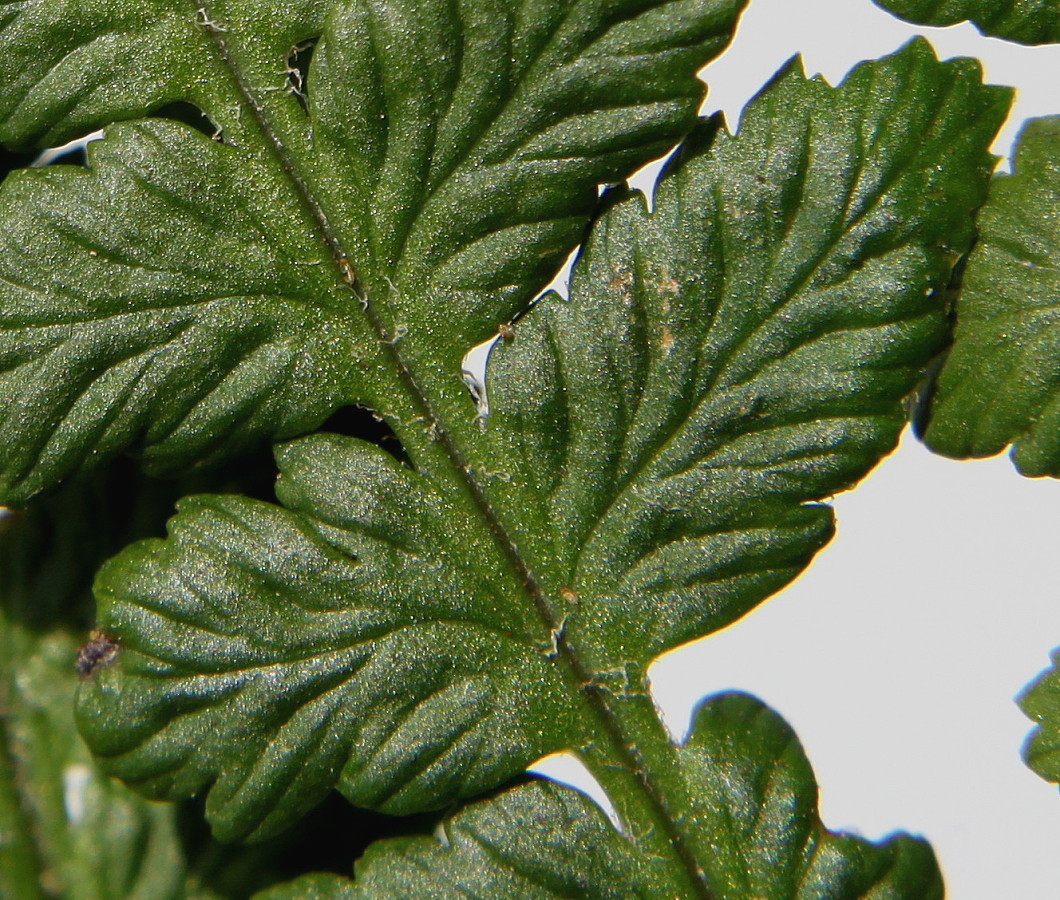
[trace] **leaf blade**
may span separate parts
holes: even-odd
[[[1060,651],[1054,651],[1051,668],[1047,669],[1025,689],[1017,700],[1021,709],[1036,725],[1024,744],[1023,757],[1028,766],[1045,780],[1060,783]]]
[[[826,831],[817,814],[817,789],[812,770],[791,728],[774,712],[749,694],[727,693],[710,698],[697,707],[688,739],[675,749],[692,802],[686,813],[696,856],[716,900],[808,900],[825,897],[840,900],[939,900],[943,895],[942,877],[931,849],[924,840],[895,833],[877,844],[851,835]],[[534,781],[473,803],[446,820],[440,837],[377,842],[356,865],[354,880],[314,876],[266,891],[254,900],[277,900],[305,896],[342,900],[433,897],[564,898],[652,897],[665,895],[665,882],[656,880],[658,861],[639,851],[607,822],[598,808],[576,791],[554,783]]]
[[[121,126],[92,156],[91,186],[67,173],[60,224],[50,217],[63,191],[47,191],[51,176],[17,178],[2,201],[6,237],[0,257],[20,259],[15,271],[0,272],[0,307],[18,321],[31,294],[40,320],[26,334],[12,326],[7,365],[25,370],[11,377],[22,389],[6,405],[8,419],[19,425],[0,437],[11,470],[7,502],[18,503],[84,467],[122,451],[142,452],[157,471],[170,471],[238,453],[260,440],[304,434],[341,406],[360,402],[402,424],[426,417],[447,397],[462,408],[467,401],[458,374],[462,350],[536,293],[580,237],[595,204],[598,182],[615,180],[672,145],[692,125],[703,87],[694,75],[729,39],[743,0],[636,0],[618,7],[596,0],[508,8],[487,0],[459,4],[466,28],[441,27],[452,10],[450,3],[304,2],[292,10],[234,1],[218,20],[208,4],[195,15],[161,13],[134,76],[125,64],[103,65],[107,54],[148,11],[106,6],[95,19],[52,0],[32,0],[0,25],[7,60],[26,62],[10,98],[15,105],[9,140],[29,140],[38,126],[55,134],[148,112],[168,101],[194,104],[217,126],[227,145],[211,147],[160,122]],[[174,287],[141,261],[152,253],[167,258],[168,245],[181,250],[180,272],[255,289],[232,292],[208,314],[174,308]],[[178,184],[177,143],[201,178],[202,197]],[[83,260],[86,241],[131,264],[116,278],[101,259]],[[308,81],[294,77],[290,57],[315,40]],[[173,203],[138,209],[136,193],[161,196],[171,190]],[[115,329],[109,308],[146,314]],[[150,131],[159,139],[149,155],[134,140]],[[50,52],[33,56],[37,42],[60,33]],[[83,76],[70,72],[66,54],[83,58]],[[27,248],[44,231],[46,254]],[[410,424],[403,435],[410,443],[421,434]],[[568,129],[568,113],[588,117]],[[377,111],[375,88],[389,105]]]
[[[789,68],[749,107],[737,138],[704,127],[661,183],[650,216],[636,196],[619,201],[602,217],[574,271],[570,301],[547,297],[519,323],[514,341],[500,344],[487,372],[492,416],[474,457],[490,495],[550,596],[571,640],[605,669],[631,661],[645,665],[655,654],[728,624],[795,576],[831,535],[831,513],[819,501],[852,485],[892,448],[905,418],[901,402],[944,337],[941,292],[952,264],[971,239],[971,212],[981,201],[990,158],[982,151],[1008,103],[1004,93],[975,87],[975,70],[936,64],[926,45],[914,43],[891,58],[861,67],[836,91]]]
[[[829,209],[847,246],[837,262],[792,248],[782,267],[751,244],[745,267],[759,266],[757,285],[774,277],[773,295],[739,294],[708,339],[723,348],[700,356],[688,352],[711,321],[700,287],[705,278],[686,261],[711,250],[712,203],[674,233],[691,240],[663,241],[685,200],[711,195],[726,161],[706,134],[698,135],[663,185],[653,217],[631,199],[614,205],[578,266],[574,301],[545,301],[518,324],[503,385],[501,404],[485,433],[449,448],[469,452],[449,466],[411,471],[364,444],[326,435],[295,441],[280,451],[282,508],[235,498],[197,498],[184,506],[167,541],[127,551],[99,580],[101,621],[123,646],[120,660],[86,685],[81,698],[81,727],[114,772],[156,795],[179,796],[213,787],[210,815],[224,836],[264,835],[290,821],[335,783],[356,802],[402,812],[483,791],[538,756],[589,741],[594,730],[616,741],[608,696],[643,690],[637,662],[731,620],[795,575],[830,533],[830,512],[811,501],[848,485],[893,444],[904,417],[900,403],[933,351],[944,324],[940,299],[927,290],[942,286],[966,238],[987,162],[985,149],[1008,94],[980,86],[977,71],[963,63],[940,64],[918,44],[853,76],[848,88],[835,90],[787,71],[748,115],[768,144],[773,133],[800,135],[787,122],[822,122],[853,140],[863,105],[883,113],[876,144],[883,149],[841,183],[864,186],[859,205],[843,193]],[[674,506],[669,479],[713,452],[717,496],[678,504],[696,509],[697,533],[636,521],[636,509],[607,523],[607,537],[598,547],[581,538],[615,501],[609,469],[625,439],[631,448],[629,470],[642,494],[657,506]],[[652,382],[649,366],[620,339],[654,321],[624,303],[621,277],[616,285],[610,249],[628,255],[638,239],[664,249],[673,274],[640,277],[646,303],[669,303],[671,347],[650,333],[655,358],[708,385],[707,399],[690,412],[687,388],[668,370]],[[814,199],[784,167],[797,171],[805,155],[783,144],[772,185],[753,177],[764,170],[754,138],[726,138],[725,152],[751,148],[734,166],[736,185],[757,191],[758,216],[783,229],[785,205]],[[606,590],[606,579],[624,577],[621,541],[647,542],[654,558],[641,580],[658,594],[690,588],[676,599]],[[849,269],[867,283],[828,296],[826,283],[803,296],[783,286],[806,281],[806,271],[834,264],[841,287]],[[575,527],[548,517],[549,477],[573,472],[567,508]],[[639,390],[659,398],[631,428],[610,421]],[[366,678],[379,659],[392,663],[413,686],[399,702],[384,676]],[[482,711],[493,707],[464,733],[460,698],[481,687]],[[559,349],[582,368],[573,381],[540,363]],[[584,430],[572,455],[568,419],[603,416],[609,427]],[[864,273],[864,253],[897,248],[892,267]],[[792,296],[805,310],[793,326],[769,304]],[[250,712],[244,736],[209,701]],[[561,567],[587,556],[593,578],[571,581]],[[948,92],[960,98],[926,140],[917,127],[938,118]],[[815,232],[821,203],[785,226]],[[885,200],[894,189],[916,210],[904,218]],[[272,794],[255,807],[248,786],[270,783]],[[835,191],[831,170],[813,170],[822,191]],[[769,339],[754,332],[761,318],[779,324]],[[931,199],[958,184],[952,206]],[[475,761],[477,737],[496,754]],[[653,482],[634,478],[645,455]],[[881,85],[905,87],[893,103]],[[504,403],[504,383],[524,402]],[[568,315],[565,336],[548,324]]]
[[[386,505],[387,521],[348,521],[344,527],[243,498],[206,496],[184,500],[166,541],[135,545],[102,571],[97,586],[101,627],[121,641],[119,660],[81,686],[78,722],[105,767],[151,796],[173,798],[195,794],[210,786],[206,812],[217,833],[227,839],[269,836],[312,807],[336,784],[358,804],[397,813],[441,806],[451,798],[476,793],[519,771],[529,760],[562,744],[578,731],[568,703],[530,635],[482,618],[474,609],[491,591],[450,564],[443,551],[415,544],[450,510],[426,482],[362,442],[325,435],[304,439],[280,454],[284,496],[314,491],[297,480],[357,484],[362,507],[388,489],[406,496],[406,514],[398,516]]]
[[[357,863],[354,880],[313,876],[259,894],[254,900],[284,900],[317,892],[322,900],[367,900],[371,898],[476,897],[521,898],[537,900],[583,897],[587,900],[613,900],[651,897],[649,881],[631,848],[587,797],[561,785],[533,780],[461,809],[444,823],[444,838],[400,839],[375,843]]]
[[[323,268],[315,237],[295,205],[272,205],[285,191],[251,156],[208,140],[186,127],[157,119],[113,128],[109,137],[90,146],[90,170],[61,169],[16,173],[0,189],[4,252],[0,270],[0,352],[5,400],[0,438],[5,448],[3,499],[12,504],[131,447],[142,452],[150,468],[166,472],[245,450],[264,437],[296,434],[319,424],[337,406],[370,393],[370,367],[379,347],[366,325],[350,315],[339,287]],[[350,365],[363,372],[350,384]]]
[[[954,345],[937,380],[922,437],[933,451],[954,457],[980,457],[994,455],[1011,443],[1014,463],[1024,475],[1060,475],[1060,428],[1057,424],[1060,395],[1053,374],[1059,355],[1056,323],[1060,301],[1060,227],[1054,214],[1060,195],[1060,116],[1029,121],[1017,143],[1013,174],[996,176],[988,202],[980,214],[980,239],[968,262],[958,303]]]
[[[817,789],[812,770],[794,733],[781,717],[749,694],[727,693],[709,698],[696,709],[688,737],[679,750],[694,801],[691,813],[698,827],[690,832],[714,895],[723,900],[802,898],[833,897],[847,900],[892,897],[928,899],[943,897],[942,876],[927,842],[898,833],[877,844],[847,834],[828,832],[817,817]]]
[[[4,49],[0,63],[0,82],[6,86],[0,105],[0,142],[21,147],[59,145],[119,120],[135,118],[179,101],[197,106],[217,124],[237,131],[239,114],[233,116],[228,82],[211,48],[210,4],[178,6],[164,2],[133,3],[99,0],[73,5],[56,0],[26,0],[0,14],[0,44]],[[226,23],[215,24],[242,34],[253,33],[259,58],[252,79],[267,85],[283,84],[284,75],[274,72],[275,63],[286,58],[288,48],[320,29],[321,0],[296,0],[281,7],[236,0],[225,5]]]
[[[919,24],[942,26],[954,25],[964,20],[970,20],[985,35],[1033,45],[1060,41],[1060,10],[1052,0],[944,0],[875,0],[878,5],[900,17]]]
[[[355,271],[392,330],[403,324],[402,354],[417,377],[429,384],[436,369],[452,380],[464,352],[530,300],[548,281],[580,238],[595,206],[598,184],[618,180],[654,157],[664,155],[694,123],[703,88],[694,75],[728,43],[743,0],[636,0],[614,5],[591,0],[535,4],[463,3],[429,2],[358,2],[336,4],[315,50],[309,93],[314,142],[332,159],[331,180],[313,182],[339,226]],[[424,296],[432,299],[432,310],[421,309]]]

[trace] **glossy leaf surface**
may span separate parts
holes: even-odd
[[[121,665],[98,672],[81,702],[81,728],[110,768],[151,796],[171,798],[196,794],[216,779],[207,808],[219,838],[265,837],[317,802],[337,782],[359,804],[398,813],[427,808],[491,787],[577,733],[568,696],[543,655],[522,609],[505,616],[498,586],[464,562],[475,544],[453,528],[454,511],[426,479],[406,469],[372,444],[320,434],[281,449],[279,494],[290,510],[240,497],[204,496],[183,500],[167,540],[137,544],[101,573],[97,586],[103,628],[121,642]]]
[[[652,896],[641,860],[590,799],[566,786],[534,781],[470,805],[444,822],[441,837],[376,842],[356,864],[355,879],[308,879],[259,894],[254,900],[287,900],[314,895],[331,900],[419,900],[423,898],[487,897],[544,900],[577,897],[589,900],[647,900]]]
[[[1012,443],[1014,461],[1021,472],[1029,476],[1060,475],[1060,116],[1029,121],[1019,139],[1011,174],[995,177],[988,202],[979,216],[980,238],[968,261],[958,305],[954,345],[941,372],[928,413],[925,441],[936,452],[955,457],[990,457]]]
[[[598,183],[616,180],[666,150],[691,127],[704,89],[695,72],[726,45],[740,8],[739,0],[637,0],[616,5],[595,0],[541,4],[304,1],[294,9],[246,0],[173,9],[169,3],[30,1],[0,12],[0,140],[54,140],[154,110],[173,116],[172,103],[192,104],[215,124],[223,145],[178,122],[147,120],[109,127],[104,143],[91,151],[88,171],[22,172],[0,189],[0,500],[13,504],[123,450],[135,450],[154,471],[168,471],[238,453],[264,439],[309,432],[337,408],[357,401],[405,422],[424,415],[425,399],[402,395],[402,370],[464,399],[458,364],[463,352],[538,292],[580,238],[595,203]],[[294,64],[310,44],[315,48],[305,78]],[[402,338],[400,362],[388,342]]]
[[[1024,745],[1023,753],[1028,765],[1043,778],[1060,784],[1060,649],[1053,653],[1053,664],[1031,684],[1019,699],[1022,710],[1036,723],[1036,727]]]
[[[0,141],[10,145],[57,145],[118,120],[132,118],[179,101],[191,102],[223,123],[237,115],[230,93],[231,74],[214,41],[223,33],[217,30],[217,7],[223,8],[224,27],[245,49],[239,64],[247,70],[247,79],[259,89],[271,84],[286,87],[282,69],[268,71],[287,56],[291,45],[319,32],[327,3],[316,0],[297,0],[281,5],[259,0],[232,0],[226,3],[173,3],[166,0],[89,0],[75,4],[55,0],[27,0],[6,5],[0,16],[0,82],[6,86],[0,101]]]
[[[320,424],[333,407],[355,397],[346,394],[344,369],[377,363],[378,343],[364,322],[349,314],[347,295],[320,266],[318,241],[283,181],[247,154],[219,144],[177,123],[149,120],[113,127],[102,142],[90,144],[88,173],[64,167],[14,173],[0,191],[0,229],[5,247],[0,264],[0,338],[4,496],[18,501],[143,440],[149,466],[162,471],[249,447],[264,435],[297,433]]]
[[[887,900],[939,900],[943,895],[941,873],[925,841],[897,834],[878,844],[825,830],[817,816],[817,792],[812,771],[791,729],[776,714],[747,694],[727,694],[711,698],[697,710],[690,738],[678,749],[683,774],[696,799],[689,814],[698,857],[716,900]],[[532,783],[473,804],[446,822],[441,837],[379,842],[357,863],[354,880],[315,876],[259,894],[256,900],[408,900],[477,897],[547,900],[562,898],[651,898],[667,896],[653,878],[653,861],[636,852],[585,796],[558,784]]]
[[[617,203],[597,224],[573,277],[571,302],[549,297],[516,326],[514,341],[499,345],[487,374],[493,412],[478,461],[489,497],[510,524],[514,540],[557,604],[569,641],[603,670],[631,662],[645,664],[660,652],[728,624],[795,576],[832,532],[832,510],[815,502],[853,485],[894,445],[905,418],[900,403],[945,333],[938,292],[971,233],[970,211],[981,201],[989,159],[981,149],[1006,105],[1005,95],[976,87],[964,63],[937,65],[926,44],[915,43],[889,59],[858,68],[837,91],[789,67],[745,112],[736,139],[705,124],[659,187],[651,215],[638,196]]]
[[[105,640],[89,640],[93,618],[90,584],[100,563],[130,541],[161,532],[177,498],[191,490],[259,490],[275,481],[272,460],[259,456],[191,478],[164,481],[141,477],[130,461],[113,464],[36,502],[31,509],[0,518],[0,763],[0,900],[243,900],[253,891],[289,879],[309,866],[324,868],[346,863],[371,835],[428,832],[432,823],[420,817],[396,821],[353,808],[338,798],[319,807],[296,828],[271,841],[249,847],[222,845],[212,839],[197,804],[152,804],[99,770],[76,731],[72,709],[81,670],[88,673],[94,661],[85,651],[96,648],[95,666],[109,665]]]
[[[898,16],[919,24],[947,27],[969,19],[983,34],[1026,44],[1042,44],[1060,41],[1060,5],[1054,0],[874,0],[881,6]]]
[[[811,767],[793,731],[777,714],[751,696],[733,693],[708,699],[694,714],[690,735],[680,750],[681,763],[694,800],[692,812],[697,853],[717,900],[807,900],[811,898],[883,900],[894,897],[939,900],[943,897],[942,877],[930,847],[924,840],[895,834],[876,844],[848,834],[827,832],[818,818],[816,786]]]
[[[727,624],[796,574],[831,531],[831,512],[816,502],[859,479],[893,444],[903,421],[902,402],[940,342],[945,322],[939,292],[971,235],[970,213],[983,198],[988,144],[1007,106],[1007,91],[983,87],[968,61],[939,64],[923,42],[860,68],[837,90],[789,68],[753,103],[736,138],[706,123],[672,166],[649,215],[640,196],[612,200],[576,268],[570,301],[547,297],[525,317],[489,371],[496,411],[484,431],[468,416],[424,450],[415,469],[356,439],[318,434],[280,447],[279,506],[227,495],[186,499],[165,540],[136,544],[107,566],[97,583],[101,627],[121,644],[118,659],[84,684],[78,709],[82,730],[109,770],[158,798],[209,792],[206,810],[219,836],[258,838],[285,827],[335,785],[357,803],[397,813],[433,807],[488,789],[553,749],[624,753],[624,701],[648,696],[636,668],[662,650]],[[650,784],[627,785],[656,820],[665,853],[678,817]]]

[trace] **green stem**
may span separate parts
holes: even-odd
[[[586,714],[594,724],[594,739],[577,751],[618,811],[629,837],[647,858],[663,864],[655,867],[657,876],[666,884],[664,897],[680,900],[715,900],[682,828],[683,810],[692,809],[677,762],[677,752],[651,699],[644,672],[628,670],[631,688],[618,695],[596,684],[592,672],[566,640],[546,595],[526,564],[483,491],[463,462],[460,450],[439,421],[439,437],[432,461],[446,468],[455,489],[465,496],[486,522],[501,553],[523,591],[532,602],[555,645],[553,658],[569,687],[586,707]],[[437,476],[440,470],[432,466],[430,470]]]
[[[619,695],[597,684],[592,672],[564,638],[562,625],[555,617],[547,597],[515,546],[479,485],[464,464],[458,447],[443,429],[433,449],[430,471],[437,476],[447,468],[451,484],[476,508],[489,527],[501,553],[523,591],[533,603],[556,646],[552,657],[572,692],[579,697],[593,726],[594,739],[576,751],[616,807],[629,838],[648,859],[657,862],[655,874],[664,885],[660,900],[715,900],[683,829],[684,812],[692,808],[679,767],[676,749],[651,699],[644,673],[631,667],[628,672],[630,687]]]
[[[646,691],[620,701],[596,685],[590,669],[563,638],[563,628],[544,589],[529,568],[467,463],[457,435],[446,424],[460,415],[448,383],[441,384],[437,373],[415,373],[399,349],[373,302],[366,302],[362,285],[351,269],[340,236],[286,148],[282,135],[240,72],[220,31],[206,28],[208,39],[230,77],[237,100],[248,112],[266,150],[284,172],[331,254],[337,279],[350,288],[353,303],[361,306],[391,366],[391,404],[404,407],[393,428],[417,468],[449,483],[465,512],[483,522],[491,533],[502,566],[511,572],[520,593],[532,603],[541,621],[540,645],[555,644],[551,655],[574,696],[581,698],[588,719],[593,722],[595,739],[579,751],[620,812],[630,838],[649,859],[657,860],[656,877],[661,886],[660,900],[714,900],[680,826],[680,810],[689,808],[675,759],[675,751]],[[432,395],[442,402],[437,409],[431,401]]]
[[[630,689],[618,695],[595,684],[586,689],[587,699],[604,713],[598,733],[605,736],[578,749],[576,753],[607,794],[623,823],[628,837],[655,866],[656,874],[666,879],[671,896],[701,900],[713,900],[714,896],[683,828],[691,802],[678,762],[677,751],[648,692],[646,681],[640,674],[634,679],[632,672]]]
[[[466,464],[457,440],[446,430],[445,423],[423,397],[424,408],[430,411],[434,439],[423,442],[422,429],[395,429],[416,465],[437,477],[444,474],[470,510],[487,523],[503,561],[540,616],[546,636],[555,644],[551,655],[569,687],[586,707],[586,715],[594,724],[594,739],[577,752],[605,791],[622,819],[627,835],[648,859],[658,862],[655,875],[665,886],[659,900],[715,900],[682,828],[683,812],[692,808],[677,761],[677,751],[651,699],[645,673],[632,667],[627,670],[630,687],[619,695],[597,684],[590,669],[565,639],[564,631],[542,586],[527,565],[482,488]],[[410,373],[406,381],[413,394],[422,398],[421,388]]]

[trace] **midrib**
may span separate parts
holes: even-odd
[[[679,871],[672,872],[686,896],[706,900],[715,900],[676,817],[670,814],[668,798],[639,752],[639,738],[648,738],[653,743],[670,740],[652,707],[655,734],[632,734],[604,691],[596,686],[595,674],[567,641],[547,595],[522,556],[471,469],[460,447],[389,333],[372,300],[368,300],[355,271],[351,271],[346,250],[325,209],[310,186],[229,49],[228,38],[233,33],[199,23],[200,34],[229,76],[236,102],[251,115],[265,147],[310,216],[330,254],[337,278],[362,310],[398,380],[400,389],[414,414],[411,421],[396,420],[394,430],[411,457],[436,477],[444,472],[466,498],[474,514],[485,524],[519,591],[531,602],[545,630],[546,643],[572,695],[579,697],[597,724],[591,749],[582,748],[582,758],[599,776],[599,767],[612,768],[618,763],[626,770],[625,784],[642,795],[636,811],[643,821],[625,823],[630,836],[646,854],[671,858]],[[196,20],[214,21],[209,4],[191,0]],[[609,746],[602,754],[599,745],[601,738]],[[681,777],[674,770],[669,777]]]

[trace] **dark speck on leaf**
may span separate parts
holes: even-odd
[[[99,668],[111,664],[118,655],[118,645],[102,631],[95,629],[90,632],[88,641],[78,649],[75,664],[78,673],[81,678],[88,678]]]

